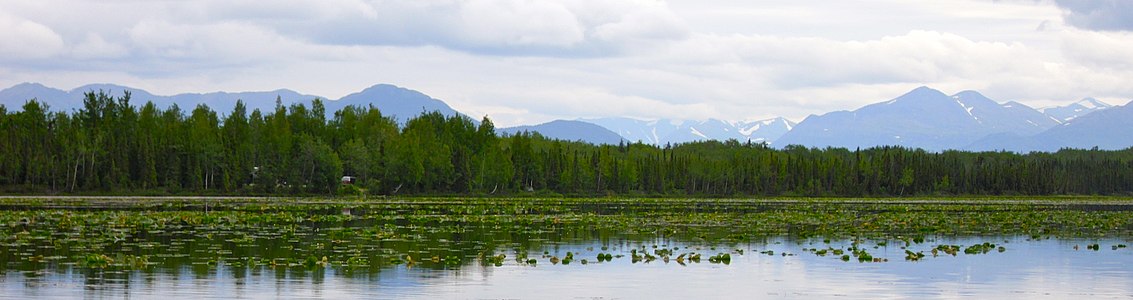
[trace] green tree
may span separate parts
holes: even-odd
[[[312,193],[332,194],[336,191],[343,168],[341,160],[333,150],[319,139],[307,134],[299,134],[296,140],[297,144],[294,159],[294,172],[296,172],[297,183],[302,191]]]
[[[223,181],[225,190],[234,190],[252,182],[251,174],[255,171],[254,158],[255,146],[252,139],[252,129],[247,114],[247,110],[243,101],[238,100],[233,110],[224,120],[222,130],[222,140],[224,151],[223,168],[225,177]]]
[[[194,109],[188,120],[189,132],[189,141],[190,164],[189,171],[189,186],[195,189],[208,190],[218,188],[219,179],[222,175],[223,168],[222,159],[224,152],[224,148],[222,144],[218,116],[207,105],[201,104]]]

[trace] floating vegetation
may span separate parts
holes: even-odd
[[[932,253],[934,257],[935,257],[941,253],[953,256],[957,256],[957,254],[962,246],[956,245],[939,245],[932,249]]]
[[[874,261],[874,257],[870,254],[864,250],[856,250],[852,252],[853,256],[857,257],[858,261],[861,262],[872,262]]]
[[[997,245],[986,242],[982,244],[973,245],[964,249],[964,254],[985,254],[996,248]]]
[[[729,253],[721,253],[716,255],[709,257],[709,262],[712,263],[721,263],[727,265],[731,263],[731,257]]]
[[[925,254],[922,252],[914,252],[910,250],[905,250],[906,255],[905,259],[909,261],[919,261],[925,257]]]
[[[482,264],[486,266],[488,265],[497,266],[497,267],[502,266],[506,258],[506,254],[490,255],[492,254],[481,253],[478,257]]]
[[[104,268],[108,267],[112,262],[113,264],[113,259],[104,254],[89,254],[81,256],[78,260],[79,265],[90,268]]]
[[[906,261],[917,261],[932,257],[982,254],[1007,251],[1005,246],[991,243],[925,246],[927,236],[1003,235],[1028,236],[1035,240],[1057,237],[1093,238],[1130,235],[1133,229],[1133,205],[1105,202],[1104,210],[1092,208],[1089,203],[1069,205],[1055,201],[989,201],[985,203],[901,202],[850,200],[606,199],[399,198],[378,200],[300,198],[296,199],[32,199],[2,198],[0,206],[0,258],[10,269],[31,270],[62,266],[96,269],[136,269],[192,267],[203,272],[221,265],[243,268],[260,268],[378,270],[399,266],[438,269],[461,268],[475,263],[490,268],[508,265],[537,266],[540,259],[553,265],[576,267],[612,262],[700,264],[702,252],[717,253],[706,258],[710,264],[729,264],[732,256],[750,252],[767,256],[786,257],[796,255],[782,249],[747,250],[736,247],[774,236],[788,236],[822,246],[803,250],[819,257],[862,262],[886,262],[901,255],[882,248],[903,250]],[[600,246],[559,249],[564,244],[605,240]],[[1102,246],[1093,242],[1085,247],[1096,252]],[[641,241],[631,245],[610,240]],[[1112,250],[1126,248],[1125,244],[1114,244]],[[202,210],[207,200],[209,212]]]

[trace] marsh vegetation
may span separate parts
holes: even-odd
[[[501,198],[416,198],[365,200],[305,198],[153,199],[135,198],[8,198],[0,200],[0,256],[10,269],[27,270],[74,267],[93,269],[174,269],[184,266],[207,270],[221,264],[232,267],[305,269],[334,268],[368,273],[399,266],[448,269],[474,265],[497,266],[511,264],[528,266],[590,264],[624,259],[632,262],[729,263],[734,255],[813,255],[862,262],[916,261],[930,257],[997,253],[1009,250],[993,240],[971,245],[937,245],[925,241],[947,236],[1022,236],[1030,239],[1127,237],[1133,232],[1133,204],[1117,200],[977,200],[965,201],[855,200],[627,199],[605,198],[565,199]],[[783,236],[796,240],[821,240],[818,246],[801,248],[801,253],[779,253],[755,249],[746,253],[735,249],[752,241]],[[563,243],[593,243],[601,248],[561,254],[545,252]],[[903,257],[875,257],[870,250],[879,247],[898,247],[908,254]],[[641,248],[611,247],[610,241],[669,241]],[[1116,243],[1105,248],[1126,249]],[[1096,251],[1100,245],[1082,245]]]

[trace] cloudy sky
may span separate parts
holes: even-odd
[[[639,118],[754,120],[782,115],[797,121],[812,113],[851,109],[892,98],[923,84],[950,93],[971,89],[1000,101],[1015,100],[1038,107],[1064,103],[1090,96],[1121,105],[1133,98],[1133,0],[994,1],[974,0],[874,0],[852,1],[806,0],[763,1],[757,0],[439,0],[125,1],[0,1],[0,88],[31,81],[66,90],[90,83],[116,83],[167,95],[185,92],[291,90],[335,99],[381,82],[419,90],[477,118],[486,115],[502,126],[536,123],[561,118],[620,116]]]

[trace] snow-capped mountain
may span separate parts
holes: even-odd
[[[1060,123],[1059,121],[1044,114],[1035,109],[1021,103],[1011,101],[1001,104],[975,91],[964,91],[952,96],[969,114],[978,123],[985,125],[990,133],[998,133],[1003,132],[1027,135],[1039,133]]]
[[[738,129],[740,134],[746,137],[753,142],[763,142],[772,143],[795,127],[796,123],[781,117],[754,121],[743,121],[734,123],[734,126]]]
[[[1054,127],[1033,137],[1046,147],[1034,150],[1047,151],[1054,151],[1060,148],[1073,148],[1086,149],[1094,147],[1109,150],[1117,150],[1133,147],[1133,105],[1133,101],[1125,105],[1115,107],[1111,106],[1103,110],[1099,110],[1073,119],[1059,126]]]
[[[662,144],[661,140],[680,127],[680,123],[665,119],[649,121],[627,118],[610,117],[612,118],[584,119],[579,119],[579,121],[595,124],[614,132],[630,142],[640,142],[648,144]]]
[[[776,118],[753,121],[730,122],[714,119],[699,121],[694,120],[678,121],[665,119],[659,120],[647,121],[628,118],[600,118],[596,119],[579,119],[583,121],[599,125],[622,136],[628,141],[659,145],[709,140],[717,140],[721,141],[733,139],[743,142],[763,142],[772,143],[793,127],[795,123],[783,118]]]
[[[740,133],[740,130],[731,123],[715,119],[709,119],[704,121],[685,121],[680,124],[677,129],[665,136],[660,142],[667,143],[684,143],[697,141],[714,140],[725,141],[723,140],[735,139],[746,143],[747,138]]]
[[[1055,126],[1058,122],[1027,106],[1016,102],[1000,104],[974,91],[964,91],[951,96],[927,87],[920,87],[892,100],[869,105],[853,111],[839,111],[821,115],[811,115],[774,143],[779,146],[795,144],[811,147],[828,147],[864,148],[885,145],[897,145],[936,151],[947,149],[960,149],[989,134],[1011,133],[1023,136],[1034,134]]]
[[[1064,106],[1052,107],[1042,109],[1043,113],[1062,122],[1066,122],[1093,112],[1113,107],[1113,106],[1093,98],[1085,98],[1081,100]]]
[[[892,100],[868,105],[853,111],[840,111],[810,116],[798,124],[783,118],[735,122],[712,119],[700,121],[655,120],[649,121],[617,117],[571,121],[558,121],[537,125],[501,129],[500,132],[511,133],[524,130],[535,131],[552,138],[611,144],[623,141],[660,145],[709,140],[737,140],[743,142],[764,142],[780,147],[793,144],[815,147],[865,148],[884,145],[898,145],[929,150],[959,149],[970,150],[1054,151],[1062,147],[1117,149],[1133,146],[1133,108],[1129,106],[1113,106],[1089,97],[1066,106],[1047,108],[1041,112],[1018,102],[999,103],[973,91],[965,91],[950,96],[928,87],[920,87]],[[231,112],[237,99],[243,100],[249,110],[273,111],[277,98],[285,107],[297,103],[308,104],[317,97],[283,89],[265,92],[217,92],[201,94],[191,93],[168,96],[154,95],[144,90],[112,84],[90,84],[66,91],[32,83],[24,83],[0,91],[0,103],[10,111],[18,111],[26,101],[33,98],[47,104],[54,111],[74,111],[82,108],[84,92],[103,91],[117,97],[130,90],[134,106],[150,101],[163,108],[175,104],[187,111],[203,103],[222,115]],[[424,112],[438,111],[447,116],[462,114],[443,102],[417,91],[390,85],[379,84],[336,100],[324,101],[329,119],[335,111],[348,105],[375,106],[385,115],[394,117],[401,123]]]
[[[1031,136],[989,136],[974,143],[966,148],[970,150],[993,151],[1004,150],[1022,153],[1034,151],[1042,151],[1051,152],[1064,148],[1087,149],[1095,147],[1104,150],[1118,150],[1133,147],[1133,101],[1123,106],[1110,106],[1103,110],[1097,110],[1086,115],[1070,119],[1066,122],[1041,133]]]

